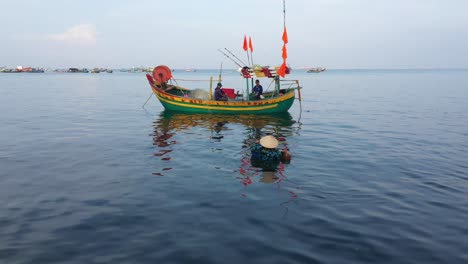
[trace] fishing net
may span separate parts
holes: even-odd
[[[209,92],[205,90],[199,89],[194,89],[191,93],[191,97],[197,99],[204,100],[208,100],[210,96]]]

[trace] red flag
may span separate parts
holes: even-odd
[[[246,52],[248,49],[247,40],[245,34],[244,36],[243,48]]]
[[[253,52],[253,47],[251,38],[249,35],[249,47],[251,52]]]
[[[286,44],[284,44],[282,50],[282,57],[285,61],[287,57],[287,53]]]
[[[286,44],[288,43],[288,38],[287,31],[286,27],[284,27],[284,31],[282,37],[283,42]]]
[[[286,63],[285,60],[277,72],[279,76],[283,77],[284,78],[286,74]]]

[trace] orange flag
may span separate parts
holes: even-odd
[[[286,46],[284,43],[282,50],[282,57],[285,61],[287,57],[287,51]]]
[[[284,61],[277,73],[278,73],[278,75],[284,78],[286,74],[286,62]]]
[[[284,78],[286,74],[289,70],[286,65],[286,60],[288,56],[287,54],[287,50],[286,45],[288,42],[288,38],[286,26],[284,26],[284,30],[283,32],[282,39],[284,43],[282,49],[282,54],[283,62],[278,71],[278,75]]]
[[[248,49],[247,40],[245,35],[244,34],[244,38],[243,47],[244,51],[247,51]]]
[[[283,42],[286,44],[288,43],[288,38],[287,31],[286,27],[284,27],[284,31],[282,37]]]
[[[253,52],[253,47],[251,38],[249,35],[249,47],[251,52]]]

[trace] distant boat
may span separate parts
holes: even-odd
[[[183,71],[187,72],[196,72],[197,70],[192,68],[188,68]]]
[[[31,71],[28,72],[33,73],[44,73],[45,72],[44,69],[40,68],[32,68]]]
[[[72,73],[87,73],[89,72],[87,68],[80,69],[78,68],[69,68],[67,71],[67,72]]]
[[[322,72],[326,70],[326,68],[321,67],[317,67],[315,68],[311,68],[307,69],[307,73],[318,73]]]
[[[16,71],[15,69],[5,68],[3,69],[1,69],[0,72],[5,73],[20,73],[20,71]]]

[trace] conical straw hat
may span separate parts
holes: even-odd
[[[263,147],[268,148],[274,148],[278,147],[279,144],[277,139],[274,137],[270,135],[263,137],[260,139],[260,143]]]

